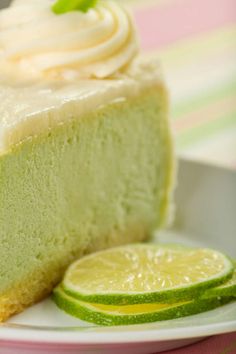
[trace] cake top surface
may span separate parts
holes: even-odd
[[[70,82],[54,81],[48,81],[44,80],[26,84],[17,83],[13,84],[0,84],[0,155],[5,153],[13,146],[27,139],[51,128],[72,118],[79,118],[80,116],[107,104],[120,100],[124,100],[137,94],[146,87],[151,87],[156,85],[162,81],[161,72],[158,61],[149,61],[139,62],[133,64],[125,74],[120,74],[113,78],[104,80],[92,79],[82,80]]]
[[[120,25],[113,13],[116,13],[111,0],[101,0],[97,8],[84,13],[76,11],[61,15],[54,15],[50,8],[51,0],[34,0],[34,6],[44,14],[39,15],[32,5],[32,0],[15,0],[11,8],[0,11],[0,151],[0,155],[10,150],[12,146],[18,144],[26,139],[48,130],[69,119],[78,117],[111,102],[125,99],[136,94],[145,87],[151,87],[162,79],[158,62],[135,59],[137,48],[135,33],[129,15],[123,9],[118,6],[120,13],[118,14],[128,26],[127,31],[119,30]],[[76,40],[92,29],[97,31],[100,27],[101,37],[106,32],[106,28],[110,28],[113,19],[117,26],[107,35],[105,42],[91,43],[91,38],[86,34],[86,41],[90,47],[83,51],[83,55],[86,61],[81,60],[81,49],[70,51]],[[48,20],[56,22],[55,27],[52,32],[63,25],[68,32],[66,38],[70,37],[72,41],[69,47],[65,45],[64,37],[62,39],[62,48],[59,40],[50,51],[51,62],[48,58],[48,46],[54,43],[53,37],[47,42],[46,38],[51,31],[47,28]],[[93,60],[89,64],[88,50],[93,52]],[[46,65],[35,67],[36,62]],[[124,39],[116,46],[120,36]],[[76,27],[75,20],[80,23],[79,28]],[[101,25],[99,19],[105,17]],[[74,62],[68,64],[68,58]],[[24,41],[24,30],[27,35]],[[49,70],[47,63],[52,65]],[[65,53],[60,52],[65,47]],[[97,52],[99,45],[101,50]],[[110,34],[110,42],[108,38]]]

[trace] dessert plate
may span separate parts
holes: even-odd
[[[236,331],[236,302],[212,311],[176,320],[140,325],[112,327],[100,327],[86,323],[65,314],[56,307],[49,297],[44,301],[19,314],[0,326],[0,354],[16,353],[20,354],[33,353],[100,353],[104,354],[109,353],[116,354],[120,353],[139,354],[155,353],[189,344],[211,335]],[[221,250],[236,259],[236,220],[235,216],[236,204],[236,172],[185,160],[179,160],[178,186],[176,190],[176,215],[173,227],[155,236],[154,242],[176,242],[188,245],[207,246]]]

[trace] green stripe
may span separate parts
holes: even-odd
[[[230,96],[236,94],[236,81],[234,80],[232,81],[227,83],[226,85],[218,87],[214,90],[203,94],[193,98],[190,100],[181,103],[174,106],[172,112],[172,118],[175,119],[180,119],[185,115],[200,108],[225,97]]]
[[[226,116],[224,115],[220,117],[216,120],[209,122],[198,127],[193,128],[178,135],[176,140],[177,142],[177,148],[178,150],[182,150],[186,148],[211,136],[216,134],[217,133],[232,127],[236,128],[236,111],[230,113],[230,114]]]

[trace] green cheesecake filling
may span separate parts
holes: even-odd
[[[62,274],[62,270],[74,259],[85,252],[110,246],[145,239],[155,228],[159,227],[165,222],[167,215],[167,208],[172,181],[173,163],[171,138],[167,118],[167,100],[165,90],[161,87],[155,87],[131,99],[109,104],[79,118],[74,117],[66,123],[59,125],[52,130],[31,138],[16,146],[0,158],[0,298],[22,280],[40,270],[44,273],[53,269],[52,282],[58,281]]]

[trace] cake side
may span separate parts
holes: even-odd
[[[1,244],[0,255],[1,280],[0,285],[0,319],[3,320],[47,295],[61,278],[65,269],[71,261],[85,253],[115,245],[146,240],[154,229],[160,227],[166,219],[172,183],[173,153],[168,121],[167,93],[164,85],[159,82],[148,89],[141,90],[138,95],[128,99],[114,101],[83,115],[79,119],[75,116],[50,130],[33,137],[14,147],[0,158],[0,240]]]

